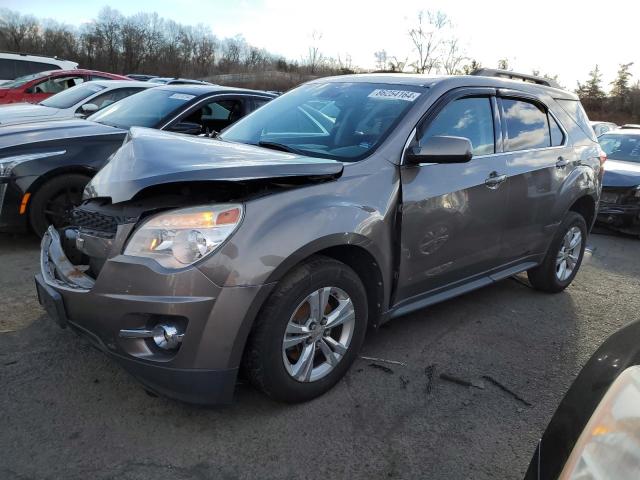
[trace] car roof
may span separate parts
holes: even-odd
[[[263,91],[246,89],[216,85],[203,85],[185,84],[159,85],[153,89],[173,91],[171,92],[182,93],[198,96],[214,93],[235,93],[256,94],[275,98],[277,95]]]
[[[477,75],[456,75],[442,76],[418,74],[392,73],[374,73],[370,74],[358,74],[319,78],[309,83],[336,82],[377,83],[432,88],[439,84],[448,83],[451,88],[464,87],[487,87],[511,89],[515,89],[536,94],[548,94],[555,98],[561,98],[573,100],[578,100],[577,95],[566,90],[528,82],[498,77],[492,77]]]
[[[156,88],[157,84],[150,83],[145,81],[129,80],[91,80],[91,81],[80,84],[83,85],[97,84],[103,86],[107,88],[119,87],[124,88],[131,87]]]

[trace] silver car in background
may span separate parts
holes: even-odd
[[[114,80],[95,80],[67,89],[48,98],[37,104],[25,103],[16,103],[0,105],[0,126],[11,125],[43,121],[60,120],[75,118],[84,118],[116,102],[141,91],[159,85],[151,83],[138,81]]]

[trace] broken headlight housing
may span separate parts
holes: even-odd
[[[124,255],[151,258],[165,268],[177,269],[186,267],[204,258],[213,252],[228,238],[233,234],[240,224],[243,216],[243,206],[239,204],[221,204],[215,205],[178,209],[158,214],[150,218],[137,228],[125,248]]]

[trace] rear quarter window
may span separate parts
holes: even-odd
[[[592,141],[597,142],[597,137],[590,125],[588,117],[584,109],[579,101],[575,100],[559,99],[554,99],[569,116]]]

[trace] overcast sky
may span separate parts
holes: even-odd
[[[442,10],[451,18],[468,57],[478,59],[485,67],[495,67],[499,58],[508,58],[513,69],[529,74],[533,68],[545,73],[558,74],[563,85],[573,90],[577,80],[583,80],[596,63],[600,65],[606,84],[611,81],[620,63],[636,62],[632,70],[636,78],[640,80],[640,1],[540,0],[533,2],[498,0],[471,1],[437,0],[422,1],[414,0],[316,0],[312,2],[300,0],[109,0],[109,5],[128,15],[142,11],[152,12],[185,24],[205,23],[219,38],[242,34],[250,43],[297,61],[305,55],[314,30],[321,33],[320,47],[325,56],[351,55],[354,64],[369,69],[375,66],[374,52],[382,49],[401,58],[413,55],[412,48],[407,32],[421,9]],[[91,20],[105,3],[82,0],[1,0],[3,7],[76,25]]]

